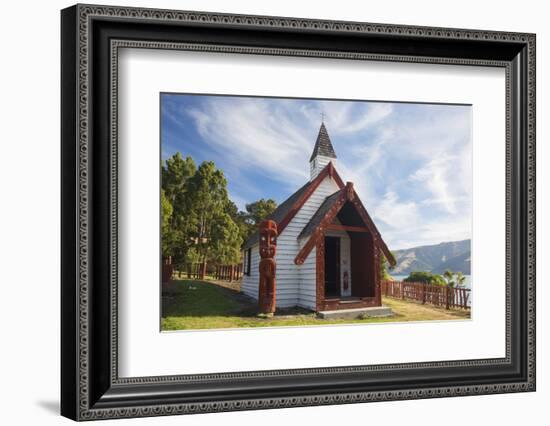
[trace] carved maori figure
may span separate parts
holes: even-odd
[[[274,258],[276,253],[277,235],[277,223],[271,220],[266,220],[261,223],[259,229],[259,249],[261,259],[259,265],[259,273],[260,277],[259,286],[259,295],[258,299],[259,305],[259,312],[265,314],[271,314],[275,312],[276,304],[276,262]]]

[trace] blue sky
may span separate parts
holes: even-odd
[[[239,97],[173,94],[161,94],[161,141],[163,161],[178,151],[184,156],[192,156],[196,163],[212,160],[225,174],[231,199],[243,210],[245,204],[261,198],[274,198],[279,204],[309,179],[309,160],[321,122],[321,112],[337,156],[336,168],[344,181],[351,181],[391,250],[462,239],[471,238],[472,163],[471,106],[457,105]]]

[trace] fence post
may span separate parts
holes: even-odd
[[[404,299],[405,297],[404,286],[404,282],[401,282],[400,285],[401,295],[401,299]]]
[[[421,287],[422,295],[422,304],[425,304],[426,299],[425,298],[425,288],[426,284],[424,282]]]
[[[450,298],[449,291],[449,285],[445,286],[445,296],[446,302],[445,309],[449,310],[449,296]]]

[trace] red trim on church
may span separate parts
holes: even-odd
[[[358,232],[355,230],[351,230],[355,227],[338,226],[331,223],[347,201],[354,206],[364,223],[365,228],[361,227],[361,232],[366,228],[372,235],[374,245],[381,249],[391,266],[395,266],[396,260],[384,241],[358,196],[353,187],[353,183],[349,182],[340,191],[339,195],[309,238],[298,254],[295,259],[295,264],[302,265],[313,248],[319,244],[319,240],[324,238],[326,229],[335,228],[339,227],[343,229],[348,228],[352,232]]]
[[[294,204],[283,220],[278,223],[278,233],[281,234],[282,232],[305,203],[315,191],[323,180],[329,175],[336,183],[340,189],[344,188],[344,184],[331,161],[321,172],[315,178],[304,193]]]

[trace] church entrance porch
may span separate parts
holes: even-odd
[[[379,282],[379,257],[371,233],[364,227],[349,225],[329,225],[326,230],[327,234],[345,233],[345,237],[326,235],[320,239],[321,243],[317,248],[318,293],[317,298],[317,311],[345,310],[375,307],[381,305]]]
[[[297,237],[301,243],[301,247],[294,260],[295,265],[303,265],[310,252],[315,248],[316,257],[315,262],[315,311],[320,311],[381,306],[380,279],[380,257],[382,252],[393,266],[395,259],[381,238],[379,233],[354,190],[352,183],[348,182],[343,188],[327,197]]]

